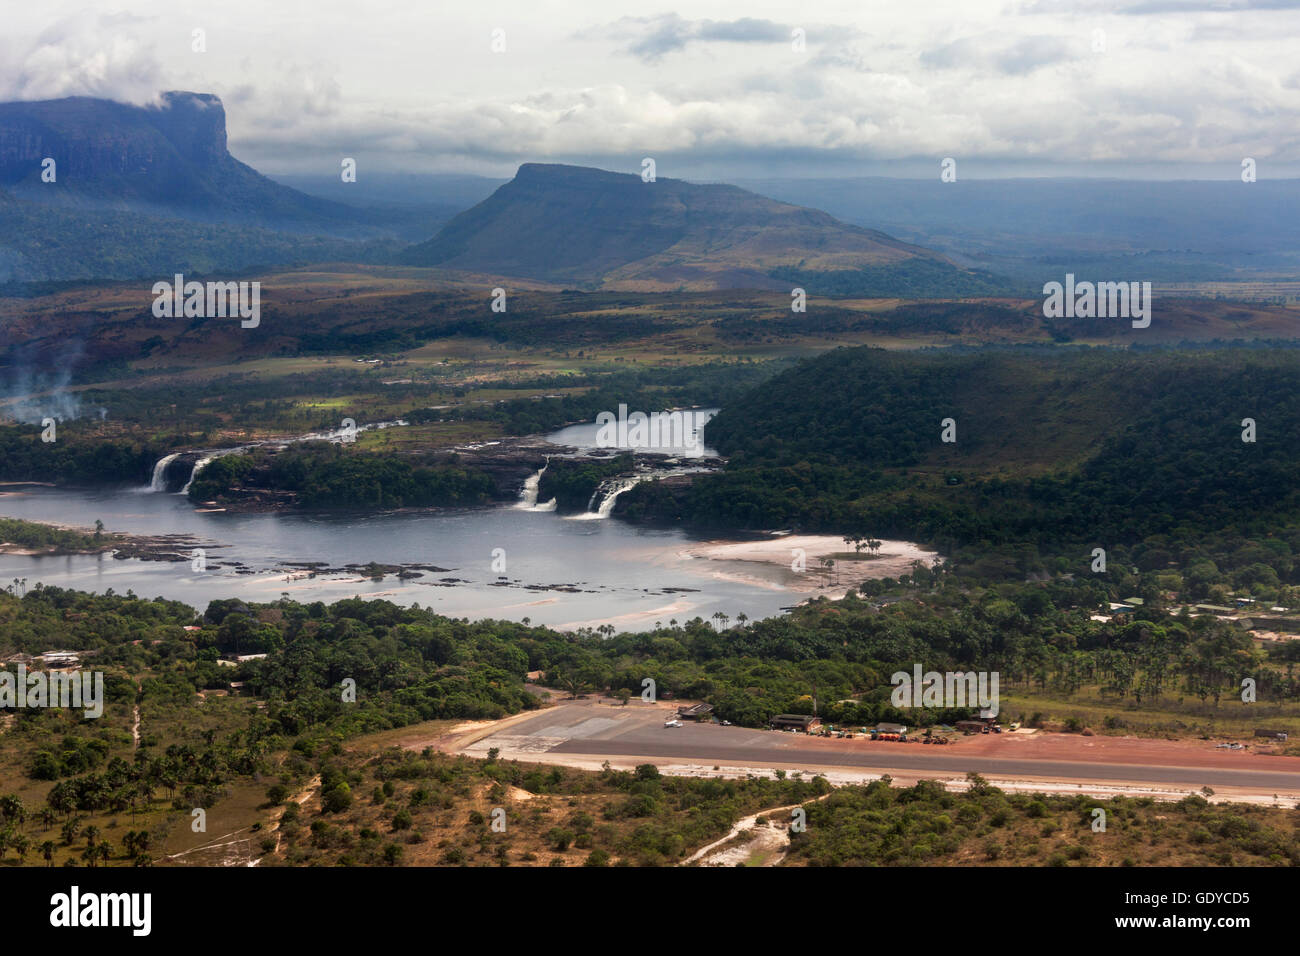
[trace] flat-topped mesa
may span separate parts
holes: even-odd
[[[23,202],[128,211],[202,221],[240,223],[315,235],[337,235],[352,238],[390,232],[382,215],[302,193],[266,178],[229,153],[225,109],[219,96],[208,93],[170,90],[149,105],[136,105],[89,97],[0,103],[0,190]]]
[[[558,164],[524,163],[513,179],[479,204],[453,218],[435,237],[402,253],[405,264],[536,279],[581,287],[659,291],[752,288],[789,291],[804,281],[800,271],[838,281],[865,270],[921,270],[925,275],[961,278],[963,271],[942,256],[875,231],[844,223],[822,211],[780,202],[731,185],[690,183],[684,180]]]
[[[0,183],[10,184],[38,182],[42,163],[47,157],[56,161],[56,183],[97,182],[117,177],[135,180],[179,174],[186,163],[216,164],[229,160],[224,107],[216,95],[175,91],[162,94],[157,104],[143,107],[87,97],[70,97],[56,100],[0,103]]]

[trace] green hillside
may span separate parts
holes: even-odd
[[[902,353],[857,347],[802,362],[723,411],[707,427],[707,441],[731,458],[724,474],[695,481],[687,490],[641,486],[626,495],[628,517],[684,518],[705,524],[903,535],[952,544],[1030,542],[1045,548],[1220,529],[1263,535],[1300,518],[1296,478],[1300,457],[1300,363],[1295,350],[1182,352],[1010,351]],[[1241,440],[1246,417],[1257,421],[1256,443]],[[942,441],[943,421],[954,420],[956,442]]]

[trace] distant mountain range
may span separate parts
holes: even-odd
[[[810,295],[909,297],[1029,296],[1066,273],[1172,283],[1290,278],[1300,274],[1300,181],[1128,182],[1109,180],[1024,180],[770,179],[723,185],[641,177],[576,166],[525,163],[512,180],[363,169],[359,182],[343,183],[336,170],[270,179],[229,154],[224,105],[210,93],[170,92],[145,108],[87,97],[0,104],[0,283],[38,283],[238,272],[330,261],[434,267],[440,275],[530,279],[566,288],[647,291],[805,288]],[[41,180],[46,158],[55,161],[55,181]]]
[[[141,107],[84,97],[0,105],[0,282],[138,278],[182,271],[195,274],[334,260],[437,267],[440,272],[538,280],[576,288],[654,291],[805,287],[810,294],[969,296],[1006,291],[996,278],[961,267],[942,255],[873,230],[839,222],[827,213],[783,203],[732,186],[700,185],[664,178],[648,183],[635,176],[571,166],[524,164],[515,178],[460,215],[446,203],[421,201],[416,183],[354,189],[341,182],[311,195],[265,177],[228,153],[224,105],[211,94],[169,92],[155,105]],[[482,196],[483,181],[462,176],[465,194]],[[42,178],[47,159],[55,161],[53,182]]]
[[[1026,280],[1031,285],[1060,279],[1064,272],[1172,282],[1252,279],[1265,276],[1300,276],[1300,179],[1264,179],[1243,184],[1230,164],[1222,181],[1127,181],[1111,179],[996,179],[941,182],[937,174],[931,179],[757,179],[740,181],[741,186],[781,200],[824,209],[846,222],[872,225],[904,240],[943,252],[959,263]]]

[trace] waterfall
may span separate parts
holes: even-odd
[[[608,518],[614,507],[617,497],[642,481],[649,480],[653,475],[644,475],[627,478],[610,479],[601,483],[593,494],[588,505],[588,510],[584,513],[573,517],[584,520],[591,520]],[[599,498],[599,507],[595,506]]]
[[[538,505],[537,501],[541,477],[549,465],[549,456],[546,462],[538,472],[525,480],[519,501],[516,505],[517,509],[538,512],[548,512],[556,510],[557,501],[553,498],[544,504]]]
[[[528,510],[536,506],[540,480],[546,468],[545,464],[536,474],[532,475],[525,480],[518,505],[519,509]]]
[[[379,430],[410,425],[404,418],[390,421],[367,424],[351,429],[342,429],[321,433],[312,433],[288,439],[262,440],[230,448],[201,452],[201,457],[195,462],[188,480],[178,494],[187,494],[196,476],[214,459],[229,454],[239,453],[266,446],[283,446],[300,442],[324,440],[334,443],[355,439],[356,434],[374,429]],[[177,453],[165,457],[155,464],[149,491],[166,491],[166,468],[182,453]],[[554,510],[554,502],[537,507],[533,510]],[[534,505],[536,487],[534,484]]]
[[[158,460],[153,469],[151,480],[148,490],[152,492],[162,492],[166,490],[166,474],[168,466],[179,457],[179,453],[172,453]]]
[[[217,456],[213,455],[200,458],[196,462],[192,470],[190,477],[179,493],[183,496],[187,494],[195,478],[203,468],[207,466]]]

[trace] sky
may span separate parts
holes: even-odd
[[[120,6],[0,0],[0,101],[90,95],[143,104],[170,88],[216,93],[226,105],[231,152],[263,172],[333,175],[344,156],[356,159],[359,172],[449,172],[508,177],[521,161],[575,162],[635,173],[653,156],[658,175],[720,180],[786,176],[939,175],[943,158],[953,158],[960,179],[1020,175],[1239,179],[1243,158],[1253,158],[1259,178],[1300,175],[1300,0],[886,0],[803,0],[797,3],[586,0],[450,3],[445,0],[223,0],[219,3],[141,0]]]

